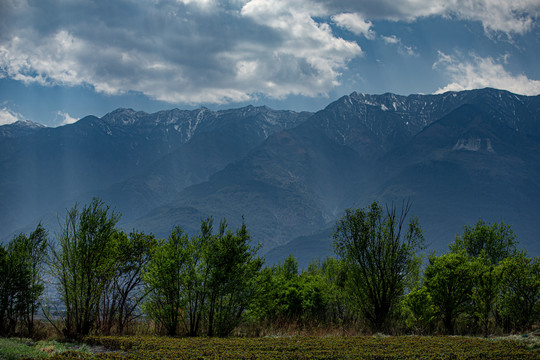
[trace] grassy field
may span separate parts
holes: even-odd
[[[42,341],[33,341],[32,339],[18,338],[0,338],[0,360],[29,359],[44,359],[63,352],[69,352],[76,351],[80,354],[90,353],[87,345],[83,345],[54,341],[56,340]]]
[[[177,338],[145,336],[143,337],[90,337],[86,339],[88,343],[116,351],[91,354],[71,351],[54,354],[51,359],[209,359],[540,359],[540,348],[537,341],[527,341],[455,337],[430,337],[408,336],[395,337],[377,336],[345,337],[295,337],[241,338]]]

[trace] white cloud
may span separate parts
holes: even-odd
[[[20,120],[23,120],[23,116],[20,114],[10,110],[9,109],[5,107],[1,107],[0,110],[0,125],[5,125],[13,123]]]
[[[386,44],[396,44],[400,43],[401,40],[395,35],[387,36],[381,35],[381,37]]]
[[[325,95],[339,83],[341,74],[351,59],[363,54],[357,43],[336,37],[327,23],[314,21],[314,17],[327,15],[323,6],[316,5],[310,0],[254,0],[250,1],[184,0],[164,0],[149,2],[115,1],[106,10],[89,2],[66,0],[52,15],[47,5],[40,2],[29,3],[17,8],[6,6],[5,31],[0,38],[0,75],[27,83],[37,83],[43,85],[91,86],[98,92],[114,95],[131,91],[143,93],[152,98],[173,103],[221,103],[247,101],[261,95],[280,99],[290,94],[309,96]]]
[[[248,52],[242,52],[242,46],[227,54],[233,61],[238,62],[244,59],[250,62],[256,61],[259,71],[248,79],[251,84],[258,84],[259,89],[264,93],[277,98],[281,98],[289,94],[300,94],[310,96],[325,95],[328,90],[339,84],[340,70],[345,68],[347,61],[362,54],[361,48],[354,42],[348,41],[334,36],[329,25],[325,23],[318,23],[312,18],[323,14],[322,8],[311,6],[310,1],[294,0],[251,0],[241,10],[242,16],[251,19],[261,25],[271,28],[282,41],[269,49],[252,49]],[[258,82],[261,77],[263,82]]]
[[[47,3],[20,0],[16,2],[3,2],[0,14],[0,77],[44,85],[87,86],[98,92],[113,95],[137,91],[152,98],[172,103],[215,103],[244,102],[262,96],[280,99],[292,94],[315,97],[327,94],[341,82],[341,74],[345,72],[350,61],[364,54],[356,42],[340,38],[333,33],[329,22],[369,39],[374,39],[376,35],[372,21],[380,19],[399,21],[412,21],[421,17],[438,16],[481,21],[487,31],[505,31],[510,34],[527,32],[533,28],[540,12],[540,2],[536,0],[406,0],[397,2],[393,0],[288,0],[118,0],[103,6],[99,3],[64,0],[52,11]],[[397,36],[380,37],[386,43],[395,45],[401,54],[416,56],[416,48],[401,43]]]
[[[177,1],[186,5],[194,5],[206,10],[210,9],[214,6],[216,6],[216,4],[214,0],[179,0]]]
[[[399,53],[404,55],[413,56],[418,56],[413,46],[408,46],[403,44],[401,40],[396,35],[392,35],[388,36],[381,35],[381,39],[387,44],[389,45],[393,45],[397,46],[398,50]]]
[[[375,39],[375,33],[372,29],[373,24],[369,21],[366,21],[360,14],[356,13],[342,13],[337,15],[332,16],[332,20],[339,26],[348,30],[357,35],[362,35],[368,39]]]
[[[438,59],[432,66],[433,69],[435,69],[439,67],[441,65],[448,65],[453,63],[454,62],[454,58],[452,56],[448,55],[443,52],[439,50],[438,51]]]
[[[71,117],[69,114],[61,111],[57,111],[56,116],[55,122],[59,123],[59,126],[65,125],[72,124],[78,121],[80,119]]]
[[[540,15],[540,1],[536,0],[426,0],[366,0],[362,1],[352,0],[334,0],[330,3],[326,0],[314,0],[321,4],[325,4],[331,12],[358,12],[365,18],[370,20],[381,19],[396,21],[413,21],[419,18],[432,16],[451,17],[461,19],[481,22],[486,32],[499,31],[510,34],[523,34],[532,30]]]
[[[484,58],[472,55],[472,61],[460,61],[455,57],[439,52],[439,60],[433,65],[434,69],[441,69],[446,72],[451,80],[451,83],[437,90],[436,93],[443,93],[447,91],[458,91],[475,89],[489,87],[507,90],[514,93],[525,95],[536,95],[540,94],[540,80],[529,79],[525,74],[514,75],[508,72],[501,63],[497,63],[494,59],[490,57]]]

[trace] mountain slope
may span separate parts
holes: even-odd
[[[406,146],[389,153],[381,160],[379,185],[375,197],[389,201],[398,200],[406,196],[411,198],[416,213],[423,222],[428,242],[435,243],[437,248],[443,248],[445,244],[453,240],[453,235],[462,230],[463,225],[474,223],[480,217],[492,221],[504,220],[512,224],[519,236],[531,251],[540,251],[534,240],[536,223],[540,213],[537,203],[540,198],[540,144],[538,138],[513,129],[500,120],[475,106],[464,105],[422,131]]]
[[[311,258],[330,253],[332,226],[346,208],[367,206],[373,200],[399,204],[409,198],[413,203],[412,213],[419,217],[430,250],[444,250],[465,224],[472,224],[482,217],[489,221],[505,220],[512,225],[524,247],[534,255],[540,253],[536,238],[540,196],[540,96],[521,96],[494,88],[432,95],[368,95],[355,93],[342,97],[314,115],[252,107],[214,112],[204,108],[192,111],[174,110],[149,114],[121,108],[101,118],[88,117],[72,125],[54,129],[41,129],[18,135],[7,130],[0,140],[0,227],[5,235],[42,218],[54,225],[57,212],[97,195],[124,214],[122,225],[127,230],[135,228],[164,237],[178,224],[190,233],[197,233],[202,217],[226,218],[233,227],[239,225],[243,216],[255,242],[260,242],[272,262],[280,261],[290,253],[302,253],[301,264],[307,264]]]
[[[212,215],[238,221],[243,213],[254,238],[264,244],[264,252],[295,239],[295,247],[310,247],[304,243],[321,229],[327,229],[347,207],[365,206],[374,200],[399,203],[410,198],[413,203],[413,213],[419,216],[426,233],[426,241],[431,249],[443,249],[465,225],[476,221],[480,217],[495,221],[504,219],[513,224],[526,247],[536,249],[532,235],[535,223],[531,220],[539,215],[533,204],[540,200],[537,179],[539,163],[537,120],[538,97],[526,97],[491,89],[438,95],[401,97],[391,94],[376,96],[353,94],[340,99],[295,128],[276,133],[242,159],[210,177],[209,181],[188,188],[165,206],[154,211],[152,221],[145,216],[138,221],[154,231],[177,223],[194,230],[201,216]],[[168,216],[186,207],[199,214],[199,218]],[[273,259],[280,258],[273,252]]]
[[[145,177],[149,168],[160,169],[158,161],[178,150],[183,145],[213,131],[215,136],[192,147],[186,157],[197,176],[203,178],[245,153],[247,148],[256,144],[269,134],[280,129],[293,126],[302,121],[310,114],[284,111],[276,111],[266,108],[247,108],[215,112],[204,108],[192,111],[172,110],[149,114],[128,109],[119,109],[101,118],[89,116],[73,124],[56,128],[46,128],[23,137],[3,137],[0,143],[0,228],[4,237],[49,212],[57,212],[74,205],[76,201],[85,202],[98,194],[121,211],[130,208],[133,191],[121,192],[113,184],[124,184],[139,176]],[[238,131],[238,135],[244,135],[244,139],[226,144],[227,151],[215,149],[218,159],[213,162],[204,154],[220,138],[226,138],[237,131],[226,131],[227,125],[236,122],[244,124],[246,131]],[[196,177],[182,182],[173,172],[171,182],[185,185],[200,180]],[[169,195],[162,193],[163,187],[149,190],[149,198]],[[189,166],[179,163],[180,172],[189,171]],[[198,165],[195,155],[209,161]],[[171,189],[172,194],[179,189]],[[171,164],[164,160],[165,166]]]
[[[116,205],[123,215],[123,221],[132,220],[175,196],[186,187],[208,180],[211,174],[223,169],[227,165],[244,157],[248,151],[265,140],[268,136],[280,130],[293,127],[304,121],[311,113],[297,113],[290,111],[277,111],[264,107],[257,108],[250,106],[242,109],[221,111],[216,113],[212,126],[192,136],[189,140],[182,144],[178,148],[156,161],[143,172],[124,181],[115,184],[100,194],[104,199]]]

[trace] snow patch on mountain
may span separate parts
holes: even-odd
[[[461,150],[478,152],[482,150],[491,153],[495,153],[491,141],[491,139],[487,138],[483,139],[479,138],[469,138],[465,139],[461,137],[454,146],[452,151],[459,151]]]

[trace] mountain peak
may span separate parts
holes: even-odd
[[[42,124],[33,122],[29,120],[18,120],[18,121],[12,124],[13,125],[17,127],[23,128],[45,128],[46,126]]]
[[[13,123],[0,126],[0,136],[5,137],[17,137],[31,134],[41,129],[46,128],[46,126],[42,124],[36,123],[29,120],[19,120]]]
[[[130,108],[119,108],[103,116],[102,120],[110,124],[117,125],[131,125],[144,116],[148,114],[141,111],[136,111]]]

